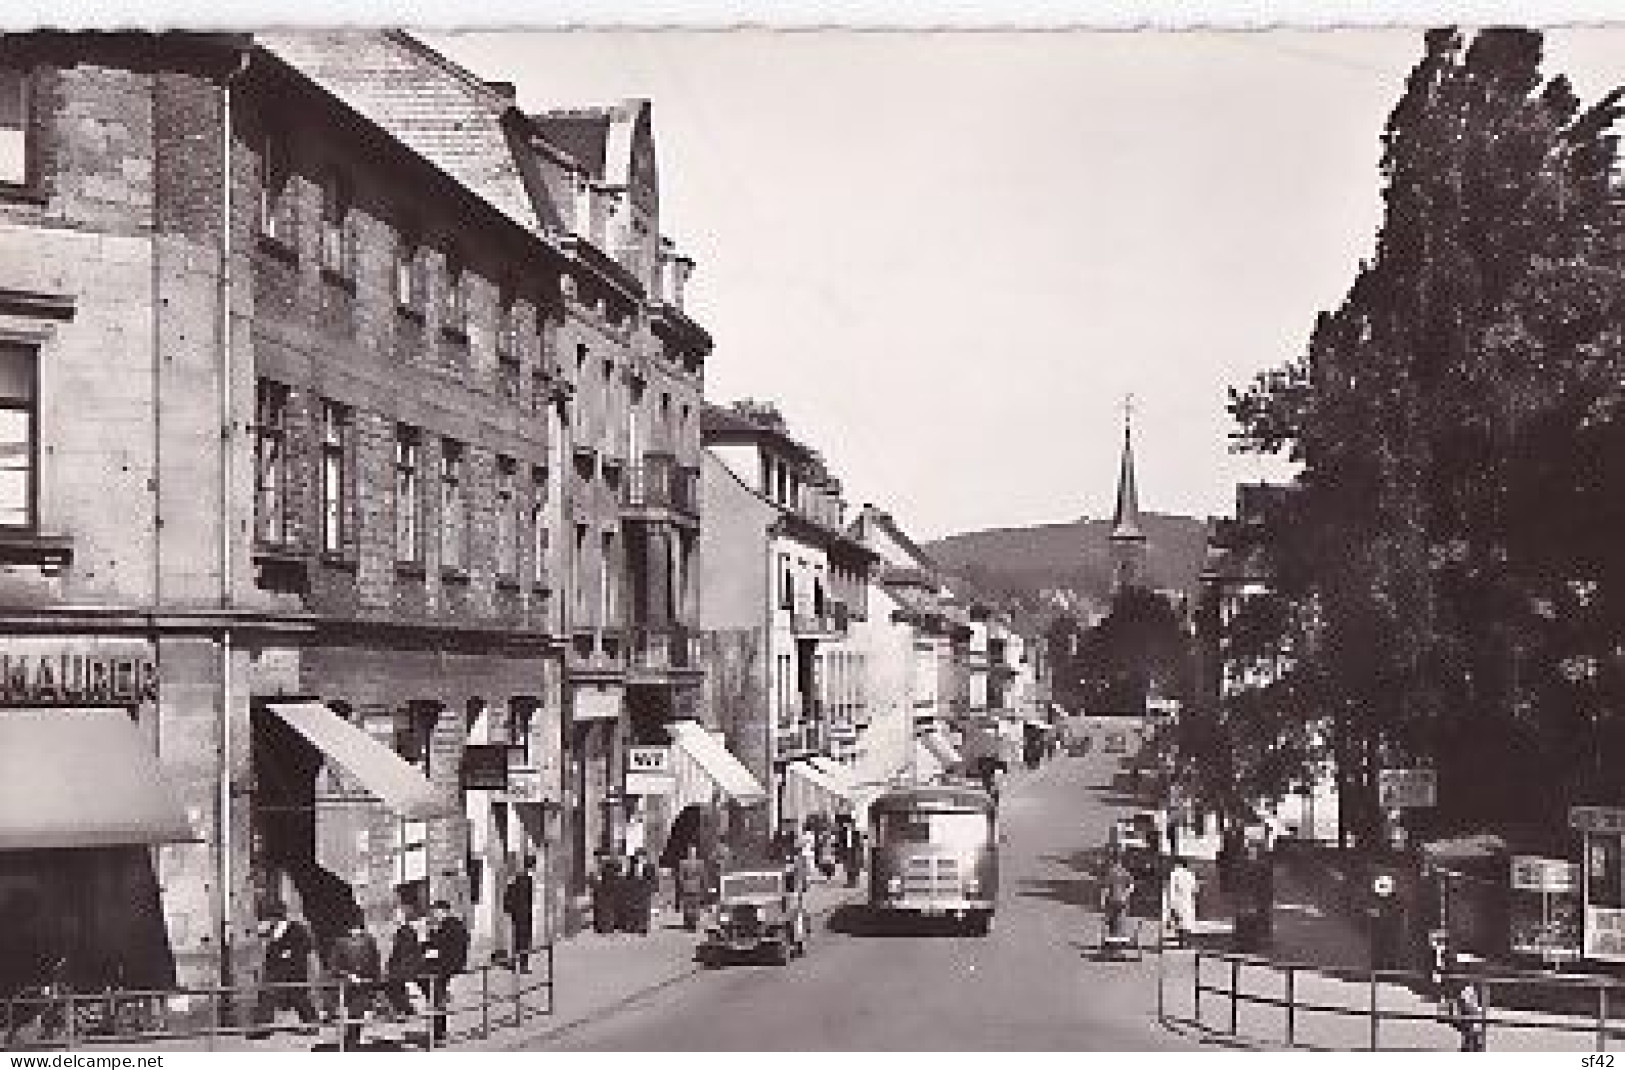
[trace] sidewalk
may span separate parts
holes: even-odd
[[[1418,1015],[1430,1020],[1379,1020],[1376,1045],[1385,1050],[1458,1050],[1460,1037],[1452,1025],[1433,1020],[1441,1011],[1433,998],[1399,982],[1369,983],[1369,938],[1350,877],[1335,860],[1316,855],[1280,857],[1275,867],[1273,930],[1264,956],[1275,964],[1294,963],[1294,967],[1248,963],[1235,968],[1240,992],[1285,1003],[1289,985],[1296,1001],[1338,1008],[1343,1012],[1297,1010],[1291,1026],[1298,1046],[1332,1050],[1363,1050],[1372,1046],[1370,1010],[1374,1004],[1379,1013]],[[1506,1023],[1488,1025],[1488,1050],[1535,1051],[1593,1051],[1597,1044],[1595,1015],[1534,1009],[1526,998],[1510,1009],[1491,984],[1486,996],[1490,1017]],[[1229,1039],[1231,1008],[1228,996],[1204,992],[1197,1016],[1192,954],[1170,953],[1164,966],[1168,1014],[1194,1022]],[[1286,1007],[1239,1001],[1235,1010],[1237,1041],[1267,1048],[1285,1047],[1287,1038]],[[1211,958],[1202,963],[1202,984],[1228,989],[1232,966]],[[1625,1025],[1616,1018],[1610,1021],[1610,1044],[1617,1044]],[[1200,906],[1220,911],[1228,907],[1217,892]],[[1216,950],[1223,950],[1227,941],[1201,941]]]
[[[517,976],[507,968],[461,974],[452,980],[449,1025],[451,1050],[524,1050],[670,984],[677,983],[701,970],[693,957],[701,935],[684,930],[679,915],[667,905],[657,911],[650,935],[582,933],[554,945],[553,1013],[544,1015],[549,993],[542,986],[545,954],[533,955],[530,973]],[[281,1013],[277,1032],[259,1039],[233,1034],[217,1038],[212,1050],[259,1052],[303,1052],[335,1049],[337,1027],[323,1024],[314,1032],[300,1032],[290,1012]],[[369,1022],[363,1032],[363,1051],[422,1050],[426,1037],[426,1018],[400,1023]],[[76,1046],[76,1050],[163,1052],[205,1050],[210,1046],[204,1037],[172,1040],[120,1041],[111,1039]],[[838,906],[862,894],[862,888],[848,889],[840,878],[829,883],[815,877],[807,902],[816,925]],[[525,989],[520,1000],[524,1019],[515,1027],[515,980]],[[487,988],[495,1000],[484,1018],[479,1007],[482,987]]]

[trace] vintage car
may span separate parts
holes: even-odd
[[[719,965],[730,956],[766,952],[775,963],[786,964],[792,956],[805,954],[810,926],[801,891],[793,889],[793,875],[784,869],[766,867],[731,871],[721,877],[715,924],[709,927],[699,950],[699,959],[708,966]]]

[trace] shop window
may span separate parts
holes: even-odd
[[[396,538],[396,561],[403,563],[420,563],[422,558],[421,507],[421,433],[415,428],[403,425],[397,428],[395,444],[396,467],[395,478]]]
[[[0,69],[0,184],[17,187],[32,185],[36,175],[33,157],[32,117],[33,97],[29,71],[17,69]]]
[[[465,573],[468,566],[467,555],[468,528],[464,446],[454,440],[446,439],[442,445],[441,471],[441,565],[443,570],[453,573]]]
[[[14,342],[0,342],[0,528],[33,531],[37,526],[36,504],[38,488],[37,375],[37,350],[32,346]]]
[[[290,390],[285,385],[262,379],[257,383],[254,462],[255,466],[255,540],[262,545],[279,546],[288,542],[287,517],[287,413]]]
[[[341,558],[347,550],[350,537],[351,505],[348,480],[350,448],[353,424],[351,411],[345,406],[332,402],[323,402],[320,483],[323,553]]]

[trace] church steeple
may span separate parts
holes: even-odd
[[[1132,448],[1132,395],[1124,403],[1124,437],[1113,521],[1109,538],[1114,566],[1114,592],[1130,586],[1144,586],[1144,575],[1147,537],[1141,524]]]

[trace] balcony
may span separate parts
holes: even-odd
[[[791,616],[791,633],[798,638],[842,638],[848,633],[850,616],[848,608],[842,601],[827,601],[822,613],[816,612],[811,605],[796,607]]]
[[[689,517],[697,517],[699,512],[699,471],[697,467],[680,465],[674,455],[651,453],[644,455],[642,463],[629,467],[624,486],[624,505],[630,510],[663,510]]]
[[[572,674],[579,676],[621,676],[624,672],[622,637],[618,630],[582,625],[572,628],[568,654],[568,666]]]
[[[627,651],[629,672],[643,678],[675,672],[697,671],[700,664],[697,633],[682,625],[632,627],[627,630]]]

